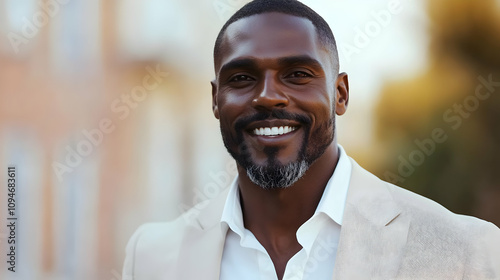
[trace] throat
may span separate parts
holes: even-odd
[[[259,242],[264,248],[268,254],[270,258],[273,263],[278,279],[282,279],[287,265],[289,260],[303,248],[299,243],[296,237],[296,231],[290,232],[274,233],[275,235],[256,230],[252,231],[254,235]]]

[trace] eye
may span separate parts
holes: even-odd
[[[231,78],[230,78],[229,82],[238,82],[253,81],[253,77],[252,79],[250,76],[242,74],[238,74],[240,75],[236,75]]]
[[[283,79],[289,83],[299,85],[303,85],[307,84],[311,82],[315,76],[310,72],[306,70],[295,70],[288,72]]]
[[[312,75],[303,71],[296,71],[292,73],[287,76],[287,78],[307,78],[312,77]]]

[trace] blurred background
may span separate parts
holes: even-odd
[[[210,81],[214,78],[212,49],[217,33],[227,19],[247,0],[102,0],[0,0],[0,180],[5,186],[0,187],[0,279],[120,279],[125,246],[132,233],[141,223],[174,219],[191,206],[220,192],[235,174],[234,163],[223,147],[217,121],[212,115]],[[329,1],[303,0],[328,21],[337,39],[341,69],[350,75],[350,106],[347,114],[338,119],[338,137],[348,154],[377,176],[436,200],[454,212],[477,216],[500,225],[500,50],[500,0],[465,1],[373,0]],[[7,226],[7,166],[15,166],[17,173],[16,274],[7,270],[8,237]]]

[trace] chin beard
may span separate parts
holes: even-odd
[[[246,168],[247,175],[252,182],[257,185],[267,190],[278,189],[283,189],[288,187],[292,185],[300,179],[305,173],[309,169],[309,164],[304,160],[293,162],[285,165],[277,164],[262,166],[252,165]]]

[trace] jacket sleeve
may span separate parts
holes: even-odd
[[[483,224],[474,242],[468,257],[468,265],[464,275],[463,279],[500,279],[500,228],[489,222]]]
[[[492,223],[488,223],[488,226],[486,232],[486,239],[488,244],[486,244],[490,258],[491,262],[491,266],[494,274],[495,279],[500,279],[500,229]]]

